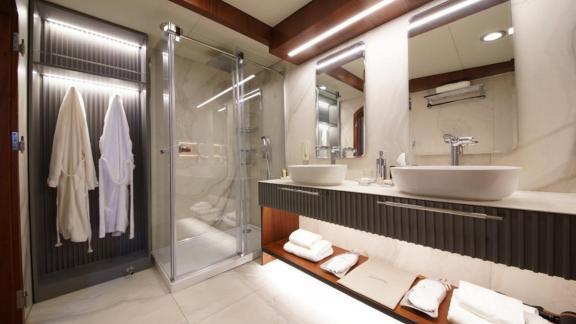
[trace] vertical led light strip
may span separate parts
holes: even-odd
[[[297,55],[309,48],[327,39],[350,26],[370,15],[383,8],[396,0],[383,0],[378,3],[359,13],[349,18],[343,22],[335,26],[315,37],[298,47],[289,52],[288,56],[292,57]]]

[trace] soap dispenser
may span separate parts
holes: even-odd
[[[380,150],[379,152],[379,156],[376,160],[376,180],[378,184],[384,183],[384,182],[387,178],[387,163],[385,158],[384,157],[384,151]]]

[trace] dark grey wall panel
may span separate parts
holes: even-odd
[[[260,183],[259,188],[260,205],[284,210],[320,220],[438,249],[569,279],[576,279],[576,215],[571,215],[498,208],[441,202],[419,199],[411,199],[302,187]],[[414,205],[499,216],[502,220],[488,220],[435,212],[410,209],[379,204],[378,201]]]
[[[33,1],[32,6],[35,16],[31,43],[33,47],[29,113],[29,168],[31,239],[35,302],[126,274],[126,269],[139,270],[151,265],[149,250],[148,198],[148,149],[146,112],[147,106],[147,70],[146,35],[93,18],[47,2]],[[83,96],[94,162],[97,170],[100,154],[98,142],[101,135],[110,96],[118,93],[122,98],[130,130],[135,163],[134,176],[134,210],[135,238],[130,240],[127,235],[98,239],[99,219],[99,206],[98,189],[89,192],[89,197],[93,253],[88,253],[88,244],[63,241],[63,246],[56,248],[56,189],[47,187],[47,181],[54,132],[61,103],[66,91],[73,84]],[[120,36],[143,46],[128,49],[111,45],[112,40],[98,41],[86,30]],[[60,24],[49,23],[56,19]]]

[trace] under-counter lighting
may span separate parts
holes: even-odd
[[[200,108],[217,99],[218,98],[231,91],[236,87],[239,85],[241,85],[249,81],[255,77],[254,73],[243,80],[238,83],[238,85],[234,85],[219,93],[213,97],[196,106],[196,108]]]
[[[354,55],[365,50],[365,46],[366,45],[362,44],[349,49],[335,56],[322,61],[319,61],[315,68],[318,70],[320,70],[344,59]]]
[[[507,34],[505,31],[497,31],[495,32],[491,32],[486,34],[481,37],[481,40],[484,42],[490,42],[495,41],[502,38],[503,37]]]
[[[117,85],[113,85],[86,80],[82,79],[72,78],[65,76],[58,75],[52,74],[43,74],[43,77],[46,78],[51,79],[68,84],[72,84],[73,85],[78,83],[83,84],[90,85],[91,87],[104,88],[108,90],[118,91],[119,90],[137,93],[141,90],[137,88],[126,87]]]
[[[413,22],[411,22],[408,28],[410,30],[420,27],[433,21],[463,9],[469,6],[477,3],[484,0],[468,0],[456,4],[422,18]]]
[[[297,55],[315,45],[325,40],[341,31],[359,21],[383,8],[396,0],[383,0],[359,13],[347,19],[343,22],[333,27],[308,41],[307,42],[292,50],[288,54],[288,56],[292,57]]]
[[[85,37],[88,36],[101,41],[112,41],[130,48],[137,49],[143,47],[139,44],[104,34],[91,30],[50,18],[47,18],[46,21],[51,24],[69,32],[80,34]]]

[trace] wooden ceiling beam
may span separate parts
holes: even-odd
[[[269,46],[271,41],[272,27],[229,4],[221,0],[169,0],[172,2],[182,6],[203,16],[236,31],[265,45]]]
[[[382,0],[313,0],[278,24],[272,27],[221,0],[169,0],[268,46],[271,54],[296,64],[300,64],[366,32],[427,3],[433,0],[395,0],[380,10],[294,57],[289,57],[288,52],[316,36],[375,4]]]
[[[330,50],[339,45],[352,39],[427,3],[433,0],[396,0],[369,16],[303,52],[293,57],[288,57],[288,52],[301,45],[321,33],[326,31],[358,13],[381,1],[379,0],[314,0],[285,19],[274,27],[269,52],[295,64],[300,64]]]

